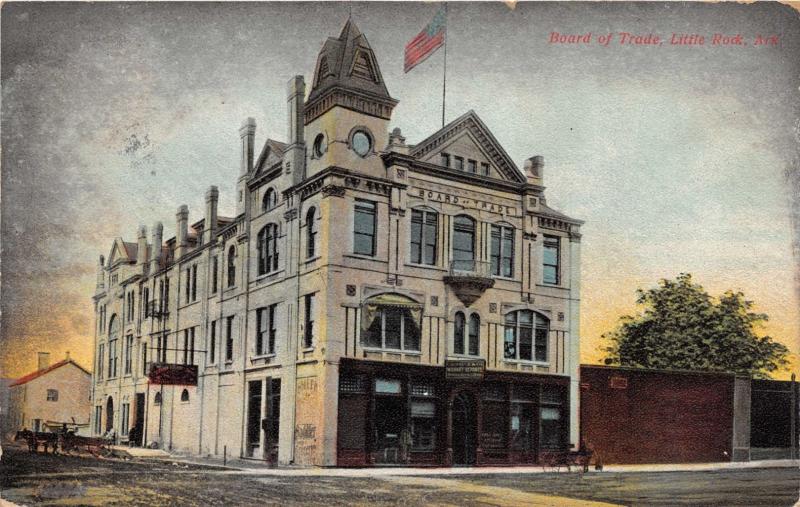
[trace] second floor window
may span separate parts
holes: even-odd
[[[559,250],[559,238],[551,236],[544,236],[543,255],[543,283],[556,285],[560,283],[559,270],[559,263],[560,259]]]
[[[183,356],[183,364],[194,364],[195,336],[195,327],[184,329]]]
[[[464,313],[459,311],[455,313],[454,332],[454,354],[460,354],[479,355],[480,319],[478,315],[473,313],[468,320],[468,325]]]
[[[110,378],[116,377],[117,373],[117,339],[112,339],[107,343],[109,344],[108,355],[109,356],[107,376]]]
[[[228,316],[226,319],[226,337],[225,358],[226,362],[232,361],[233,357],[234,340],[233,337],[233,324],[234,316]]]
[[[278,228],[276,224],[268,224],[262,228],[258,235],[257,241],[258,255],[258,274],[261,275],[278,270],[278,249],[277,245],[278,235]]]
[[[97,378],[102,380],[104,369],[104,355],[105,357],[104,348],[105,348],[103,343],[100,343],[98,347],[97,372]]]
[[[58,401],[58,390],[54,389],[47,389],[47,401],[50,401],[54,402]]]
[[[376,203],[369,201],[362,201],[358,200],[355,205],[354,218],[354,253],[358,254],[371,256],[375,255],[376,213]]]
[[[407,308],[391,306],[381,306],[376,309],[364,337],[364,346],[395,350],[420,351],[420,332],[419,325],[413,316],[414,312]]]
[[[304,335],[303,344],[304,348],[310,348],[314,346],[315,331],[314,327],[316,306],[315,301],[315,294],[307,294],[304,298],[305,318]]]
[[[227,286],[232,287],[236,284],[236,251],[234,246],[231,246],[228,251],[227,268]]]
[[[261,308],[257,310],[256,355],[263,355],[275,353],[275,346],[277,330],[276,314],[277,304],[274,304],[267,307]]]
[[[124,355],[125,353],[124,372],[126,374],[132,374],[133,344],[134,339],[133,335],[127,335],[126,338]]]
[[[459,215],[454,218],[452,246],[453,264],[453,269],[463,271],[475,271],[475,220],[467,216]]]
[[[216,364],[216,327],[217,321],[211,321],[210,326],[210,331],[208,351],[208,364]]]
[[[504,355],[505,359],[515,359],[520,360],[546,362],[548,358],[548,348],[549,320],[539,314],[528,310],[522,310],[508,313],[505,318]]]
[[[212,256],[211,270],[212,268],[211,277],[212,282],[211,287],[211,293],[216,293],[218,289],[218,273],[219,267],[218,256]]]
[[[433,211],[412,209],[411,226],[411,262],[417,264],[423,264],[432,265],[436,264],[437,237],[438,215]]]
[[[491,250],[490,254],[491,260],[491,268],[492,274],[496,276],[509,277],[513,276],[514,233],[514,229],[508,226],[492,225],[491,232]]]

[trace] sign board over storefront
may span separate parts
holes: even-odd
[[[482,359],[473,359],[469,360],[446,360],[445,364],[447,380],[466,380],[479,381],[483,379],[485,368],[485,361]]]
[[[172,364],[162,363],[151,364],[151,368],[148,376],[150,384],[169,385],[197,385],[198,369],[196,365]]]

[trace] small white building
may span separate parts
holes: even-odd
[[[13,381],[9,387],[9,397],[8,430],[13,432],[25,429],[36,431],[55,431],[62,428],[65,423],[71,430],[85,430],[89,423],[90,409],[91,373],[68,357],[50,366],[48,353],[39,353],[39,365],[38,370]]]

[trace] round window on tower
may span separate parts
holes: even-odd
[[[372,149],[372,138],[366,130],[359,129],[354,132],[351,138],[351,147],[355,153],[362,157],[368,156]]]
[[[320,158],[327,151],[327,147],[325,141],[325,136],[321,133],[316,136],[313,145],[313,151],[315,158]]]

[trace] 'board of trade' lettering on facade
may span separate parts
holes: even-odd
[[[418,196],[429,201],[433,201],[453,204],[462,206],[465,208],[470,208],[483,210],[511,216],[516,216],[516,208],[470,198],[462,197],[436,191],[432,191],[423,189],[418,189]]]

